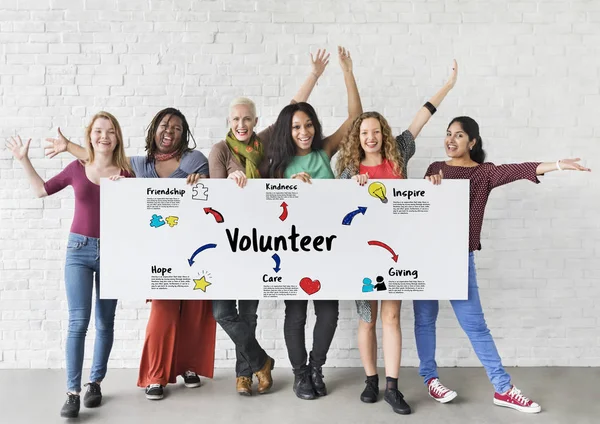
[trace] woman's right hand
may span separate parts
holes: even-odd
[[[62,133],[59,126],[58,130],[58,134],[57,138],[46,138],[45,156],[52,158],[58,154],[67,151],[69,141]]]
[[[10,141],[6,140],[6,145],[7,149],[11,151],[11,152],[16,160],[21,161],[28,158],[28,154],[31,141],[31,138],[27,140],[27,141],[24,145],[21,138],[18,134],[17,138],[11,137]]]
[[[364,186],[368,181],[369,177],[367,172],[366,174],[358,174],[353,176],[352,179],[356,181],[357,181],[360,186]]]
[[[299,179],[304,182],[307,183],[312,184],[311,179],[311,175],[306,172],[300,172],[296,174],[294,174],[290,177],[293,179]]]
[[[247,182],[247,178],[244,172],[237,170],[230,174],[227,178],[230,179],[234,180],[236,183],[240,188],[244,188],[246,186]]]
[[[343,47],[342,46],[338,46],[338,56],[339,62],[343,72],[352,72],[353,68],[353,65],[349,50],[347,50]]]

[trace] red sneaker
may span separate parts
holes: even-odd
[[[457,397],[457,393],[447,388],[441,384],[438,378],[432,378],[427,382],[429,394],[432,398],[441,403],[447,403]]]
[[[495,405],[512,408],[525,413],[539,413],[541,410],[541,406],[526,397],[514,385],[505,394],[495,393],[493,401]]]

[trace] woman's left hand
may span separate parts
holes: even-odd
[[[440,185],[442,181],[443,177],[443,173],[441,169],[440,169],[439,173],[434,175],[426,176],[425,179],[429,181],[434,185]]]
[[[200,174],[196,173],[191,173],[193,174],[189,174],[186,179],[186,183],[189,185],[193,185],[197,184],[200,179],[204,177]]]
[[[573,159],[562,159],[558,161],[558,165],[559,165],[561,170],[569,170],[582,171],[591,172],[591,169],[585,167],[578,163],[576,163],[582,160],[579,158],[575,158]]]
[[[312,184],[311,181],[311,175],[305,172],[299,172],[301,173],[294,174],[290,177],[293,179],[299,179],[304,182],[307,183]]]
[[[117,181],[123,178],[125,178],[124,176],[120,175],[113,175],[109,177],[109,180],[112,181]]]

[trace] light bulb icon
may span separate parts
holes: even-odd
[[[380,199],[382,203],[386,203],[389,201],[386,197],[386,189],[385,185],[379,182],[374,182],[369,185],[368,190],[369,194],[374,197]]]

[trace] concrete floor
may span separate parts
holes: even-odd
[[[482,368],[461,368],[441,369],[441,382],[458,392],[459,397],[447,405],[441,405],[429,398],[415,368],[403,369],[400,378],[400,389],[413,409],[412,416],[396,415],[382,399],[375,404],[364,404],[359,400],[364,378],[362,368],[324,369],[330,395],[319,400],[305,401],[296,398],[291,387],[293,379],[289,369],[276,369],[274,373],[275,385],[271,394],[248,398],[237,395],[234,390],[235,379],[231,370],[218,369],[214,380],[203,379],[204,386],[196,389],[186,389],[181,383],[169,386],[163,401],[149,401],[145,399],[143,390],[135,387],[137,370],[111,370],[103,385],[104,400],[101,407],[93,409],[82,408],[78,420],[64,420],[58,415],[64,399],[64,370],[0,370],[0,424],[32,423],[63,423],[67,422],[96,423],[212,423],[268,424],[357,423],[363,424],[399,422],[426,423],[439,422],[445,424],[462,423],[493,424],[497,423],[600,424],[600,403],[596,398],[599,392],[600,368],[514,368],[508,370],[519,388],[542,405],[542,413],[535,415],[524,414],[510,409],[495,406],[492,402],[493,391]]]

